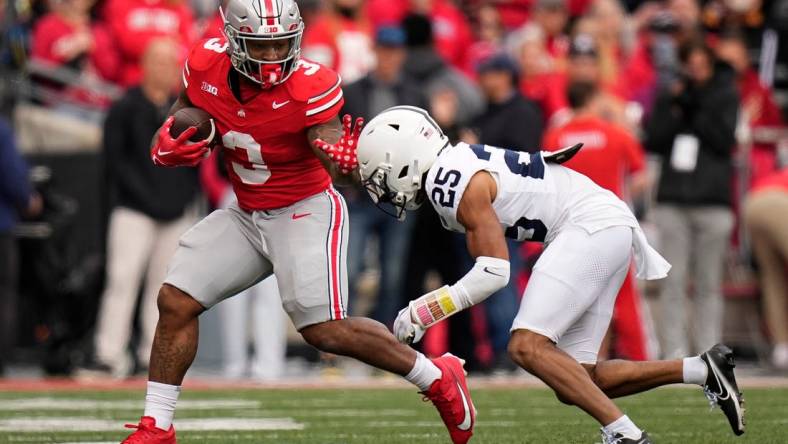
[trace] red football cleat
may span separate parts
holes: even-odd
[[[466,444],[473,434],[473,427],[475,423],[476,411],[468,390],[463,367],[464,361],[449,353],[442,356],[431,361],[442,371],[442,377],[434,382],[430,388],[422,394],[433,403],[438,410],[443,421],[449,431],[453,444]]]
[[[165,431],[156,427],[155,419],[147,416],[143,416],[138,425],[126,424],[125,428],[136,428],[137,430],[126,438],[121,444],[177,444],[174,427],[170,426],[169,430]]]

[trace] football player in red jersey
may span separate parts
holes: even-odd
[[[183,71],[185,89],[170,113],[189,106],[199,107],[213,116],[238,204],[212,213],[183,235],[158,296],[159,318],[152,349],[144,417],[124,443],[175,443],[175,431],[171,424],[182,380],[196,353],[199,315],[208,308],[275,273],[285,310],[306,341],[321,351],[354,357],[368,364],[404,376],[435,404],[455,443],[466,443],[471,437],[476,413],[468,392],[460,359],[450,355],[431,360],[398,342],[383,324],[364,318],[346,317],[347,293],[346,247],[348,235],[347,212],[343,198],[333,189],[332,180],[345,178],[356,168],[354,151],[363,121],[358,120],[353,130],[349,115],[341,123],[337,115],[343,102],[339,76],[328,68],[299,58],[304,25],[295,0],[229,0],[222,9],[226,39],[214,38],[199,42],[191,51]],[[154,163],[164,166],[195,166],[210,151],[209,141],[187,143],[197,129],[191,127],[174,139],[170,134],[172,116],[158,132],[151,153]]]

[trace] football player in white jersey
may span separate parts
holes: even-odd
[[[744,433],[744,409],[733,371],[734,365],[731,349],[719,344],[701,355],[673,361],[634,362],[618,360],[597,362],[597,354],[611,319],[615,298],[634,257],[639,279],[664,278],[671,266],[648,244],[634,216],[625,203],[584,176],[560,165],[580,149],[579,145],[555,152],[523,153],[482,145],[452,144],[425,110],[413,107],[393,107],[379,114],[362,130],[357,149],[360,179],[379,208],[400,219],[429,199],[447,229],[466,233],[468,250],[477,263],[461,280],[417,298],[401,311],[394,325],[394,333],[402,342],[417,342],[427,328],[459,311],[479,303],[508,283],[510,271],[505,237],[542,242],[547,246],[536,264],[510,332],[509,355],[521,367],[548,383],[562,402],[580,407],[600,422],[605,443],[651,443],[649,438],[610,399],[673,383],[693,383],[702,386],[711,403],[720,406],[736,435]]]

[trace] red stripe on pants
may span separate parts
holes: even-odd
[[[330,282],[332,298],[333,319],[343,319],[341,300],[341,287],[339,279],[340,249],[340,239],[343,220],[342,202],[334,189],[331,188],[327,191],[333,203],[333,224],[330,228],[330,251],[329,264]]]

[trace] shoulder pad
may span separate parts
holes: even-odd
[[[548,163],[552,163],[561,164],[571,159],[582,147],[584,143],[579,143],[572,146],[562,148],[558,150],[551,152],[544,152],[543,155],[544,160]]]
[[[227,56],[227,41],[223,38],[211,38],[198,41],[192,48],[189,53],[187,60],[187,66],[189,70],[203,71],[208,69]]]
[[[291,96],[296,100],[303,102],[314,103],[327,96],[337,89],[341,87],[341,78],[335,71],[321,64],[307,60],[302,58],[297,62],[298,66],[290,78],[285,83]]]

